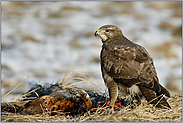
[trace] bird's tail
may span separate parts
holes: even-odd
[[[170,97],[170,94],[167,89],[166,89],[162,86],[159,84],[159,86],[161,89],[161,91],[159,92],[153,90],[149,88],[143,86],[139,86],[140,89],[145,98],[148,102],[148,103],[152,104],[157,107],[160,108],[171,108],[169,104],[165,98],[164,95]]]
[[[170,97],[170,94],[168,90],[161,85],[159,84],[161,89],[160,94],[164,94],[165,96]]]

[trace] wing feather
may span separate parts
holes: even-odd
[[[128,44],[114,43],[103,47],[101,54],[101,60],[102,65],[107,73],[112,77],[118,79],[131,79],[138,78],[142,81],[148,81],[148,82],[152,81],[153,78],[151,74],[153,70],[151,64],[153,63],[152,59],[144,48],[138,45],[133,45],[130,43]]]
[[[162,94],[165,94],[166,96],[170,96],[169,92],[164,87],[159,84],[159,82],[155,68],[153,62],[153,60],[148,53],[145,48],[128,40],[122,33],[118,33],[119,30],[115,30],[113,30],[117,32],[107,32],[104,34],[108,36],[108,38],[104,40],[106,41],[103,40],[102,50],[100,55],[101,59],[101,65],[103,77],[106,84],[110,91],[110,85],[112,85],[111,82],[116,83],[119,87],[120,83],[125,89],[132,87],[134,85],[135,85],[140,88],[140,89],[148,102],[154,98]],[[161,104],[165,104],[165,106],[170,107],[164,98],[163,99],[157,106],[161,108]],[[157,103],[159,98],[157,100],[153,101],[153,104]],[[116,25],[115,28],[116,29]]]

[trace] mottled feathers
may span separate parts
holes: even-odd
[[[117,26],[113,25],[106,25],[101,27],[95,32],[95,36],[99,36],[102,40],[103,43],[101,52],[100,56],[101,60],[101,65],[102,75],[105,83],[108,88],[109,92],[109,95],[111,99],[111,106],[113,106],[117,97],[118,93],[118,88],[125,94],[129,94],[140,103],[141,98],[144,96],[147,101],[153,104],[157,107],[164,108],[171,108],[165,98],[160,95],[164,94],[166,96],[170,97],[170,93],[163,86],[159,84],[159,82],[155,68],[153,62],[153,60],[148,53],[145,48],[128,40],[122,33],[122,32]]]

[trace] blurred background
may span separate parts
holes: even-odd
[[[91,82],[94,82],[98,85],[105,87],[101,74],[99,57],[102,43],[100,39],[94,36],[94,32],[101,26],[107,24],[114,24],[121,28],[125,36],[132,41],[145,47],[150,54],[154,58],[154,62],[160,82],[164,86],[168,88],[172,94],[178,93],[181,91],[182,83],[182,29],[181,21],[182,17],[182,2],[177,1],[173,2],[126,2],[122,1],[118,2],[78,2],[74,1],[70,2],[12,2],[2,1],[2,24],[1,65],[1,94],[2,96],[22,82],[24,82],[9,95],[4,97],[3,100],[22,94],[29,90],[31,86],[34,86],[34,82],[44,85],[46,83],[55,83],[63,79],[76,77],[82,74],[85,82],[75,85],[87,89],[96,89]],[[71,83],[77,82],[77,80],[71,80]],[[29,76],[28,80],[25,76]]]

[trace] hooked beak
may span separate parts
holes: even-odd
[[[93,34],[96,36],[100,35],[100,29],[99,29]]]

